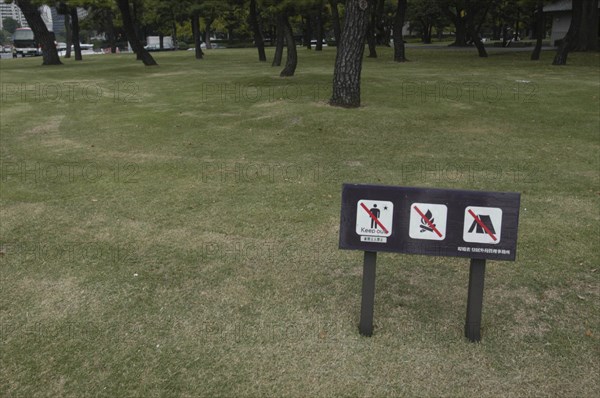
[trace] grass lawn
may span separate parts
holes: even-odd
[[[192,52],[156,53],[160,67],[146,68],[129,55],[86,57],[82,63],[67,59],[62,67],[40,67],[41,59],[0,60],[2,91],[1,114],[0,397],[75,397],[436,396],[597,396],[599,389],[600,328],[599,305],[599,54],[570,54],[568,67],[551,67],[552,53],[542,53],[542,62],[530,62],[528,52],[494,54],[480,60],[474,51],[409,49],[409,64],[392,63],[390,49],[380,49],[380,59],[364,59],[361,109],[351,110],[328,107],[335,48],[325,48],[322,54],[300,49],[297,77],[277,78],[280,69],[259,63],[254,50],[213,50],[201,61],[194,61]],[[463,337],[469,260],[381,253],[378,260],[374,337],[358,336],[363,253],[337,250],[342,182],[522,192],[517,262],[488,262],[483,312],[482,343],[472,344]]]

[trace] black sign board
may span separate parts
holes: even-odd
[[[520,193],[491,192],[386,186],[343,184],[339,248],[344,249],[392,252],[441,256],[451,256],[486,259],[514,261],[516,256],[517,231],[520,201]]]
[[[343,184],[339,249],[362,250],[364,254],[360,333],[367,336],[372,336],[375,286],[376,257],[378,251],[442,256],[467,257],[471,259],[465,328],[465,337],[474,342],[479,341],[482,309],[486,259],[514,261],[516,257],[516,249],[520,200],[520,193],[489,192],[389,186]]]

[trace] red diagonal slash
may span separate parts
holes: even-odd
[[[440,238],[444,237],[443,236],[433,223],[420,211],[417,206],[413,206],[414,210],[420,215],[422,219],[426,221],[427,223]]]
[[[468,211],[469,213],[475,220],[485,231],[495,242],[497,239],[495,236],[489,229],[479,218],[470,208]]]
[[[366,211],[371,218],[380,226],[385,233],[388,233],[388,231],[383,225],[365,205],[364,203],[361,203],[362,208]]]

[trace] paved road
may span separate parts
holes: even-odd
[[[448,44],[427,44],[429,45],[407,43],[405,47],[410,48],[435,49],[445,50],[460,51],[473,51],[478,52],[474,46],[470,47],[460,47],[448,46]],[[529,47],[503,47],[485,46],[486,51],[489,53],[496,53],[519,52],[532,52],[534,48],[533,46]],[[543,46],[541,51],[555,51],[557,48],[550,46]]]

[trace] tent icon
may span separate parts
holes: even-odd
[[[478,215],[479,220],[485,225],[491,234],[496,234],[493,224],[489,215]],[[476,221],[478,220],[473,220],[473,222],[470,227],[468,231],[468,233],[473,233],[474,228],[476,233],[482,234],[487,233],[482,226]]]

